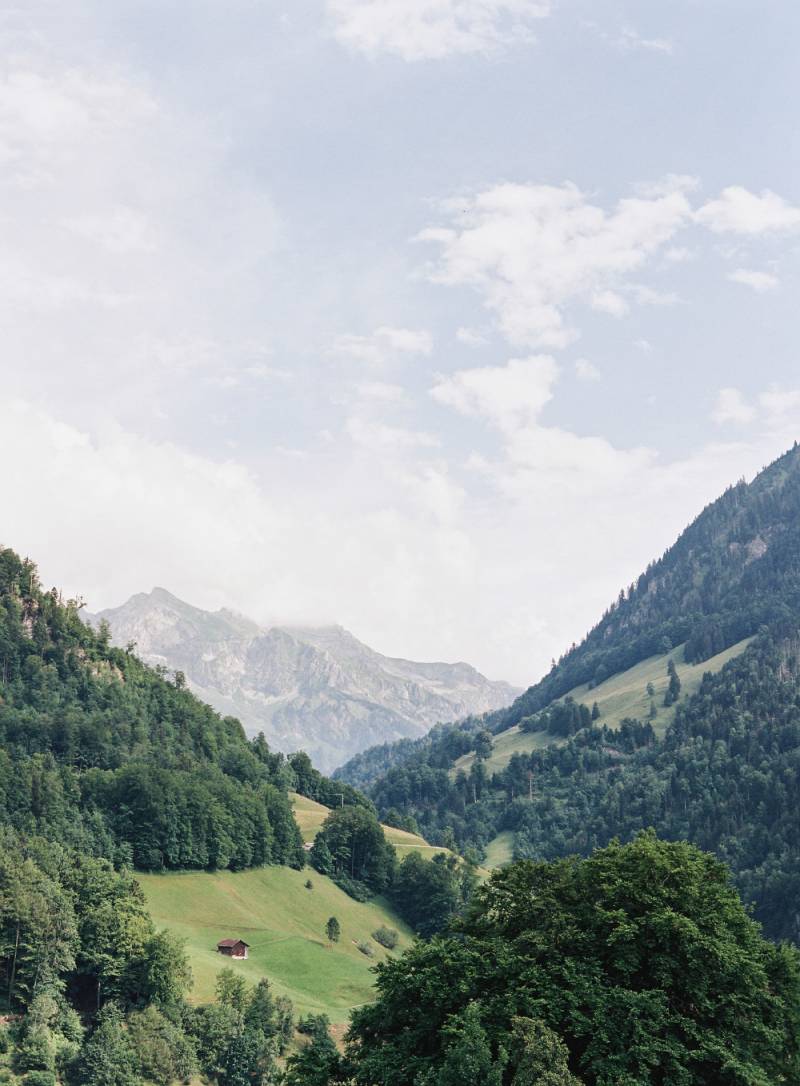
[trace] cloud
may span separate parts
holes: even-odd
[[[453,408],[463,415],[485,418],[502,430],[511,431],[534,423],[553,394],[553,388],[558,376],[558,367],[553,358],[548,356],[535,356],[527,358],[512,359],[503,367],[485,367],[459,371],[449,376],[441,376],[431,391],[432,397],[440,403]]]
[[[600,371],[596,365],[585,359],[577,359],[574,365],[576,375],[578,379],[584,382],[596,382],[600,380],[602,376]]]
[[[727,387],[720,390],[717,396],[716,404],[712,413],[712,420],[719,425],[724,425],[729,423],[744,424],[751,422],[756,417],[756,410],[746,399],[739,389],[732,387]]]
[[[332,354],[357,360],[373,365],[377,365],[399,355],[430,355],[433,349],[433,340],[429,331],[382,326],[369,336],[348,334],[338,336],[331,347]]]
[[[486,345],[488,342],[487,338],[478,331],[471,328],[462,326],[457,329],[456,334],[456,339],[461,343],[469,347],[480,347]]]
[[[800,388],[792,389],[786,389],[777,384],[772,384],[763,392],[759,396],[759,404],[769,420],[773,425],[786,422],[792,416],[800,415]]]
[[[607,290],[603,290],[597,292],[591,296],[590,304],[593,309],[599,312],[603,312],[615,317],[620,318],[626,315],[630,309],[629,305],[625,298],[615,291]]]
[[[396,55],[406,61],[439,60],[452,55],[484,54],[519,43],[527,44],[534,40],[534,23],[550,14],[551,0],[327,0],[327,10],[332,21],[336,38],[347,47],[373,58],[385,53]]]
[[[740,268],[728,274],[727,278],[733,282],[748,286],[758,293],[764,293],[775,289],[779,286],[780,282],[776,276],[762,271]]]
[[[569,182],[561,186],[507,183],[443,204],[447,225],[428,228],[417,237],[438,247],[440,259],[427,271],[431,280],[445,285],[470,287],[479,293],[488,309],[495,314],[502,332],[514,346],[562,349],[576,339],[578,332],[567,320],[567,309],[580,302],[619,316],[623,315],[629,302],[622,296],[630,278],[689,221],[691,214],[685,178],[672,178],[649,193],[622,199],[610,213],[591,203],[577,187]]]
[[[800,207],[795,207],[767,188],[757,195],[740,186],[731,186],[724,189],[720,197],[707,203],[696,212],[696,220],[716,233],[733,233],[753,236],[790,231],[800,229]]]
[[[625,26],[618,39],[619,46],[625,51],[636,51],[641,50],[669,55],[674,54],[674,44],[669,39],[661,38],[645,38],[633,27]]]
[[[346,423],[346,431],[355,443],[374,451],[399,450],[413,448],[437,448],[440,444],[439,439],[433,435],[411,430],[353,416]]]
[[[0,59],[0,195],[4,242],[0,258],[0,318],[4,331],[4,354],[15,360],[5,384],[6,393],[24,395],[35,384],[45,402],[130,419],[163,416],[161,403],[185,394],[186,379],[237,384],[236,372],[254,362],[248,341],[264,310],[264,290],[253,271],[267,272],[280,244],[282,224],[268,192],[244,173],[228,173],[226,144],[211,118],[189,117],[161,96],[151,80],[121,64],[93,57],[82,66],[78,52],[45,46],[37,36],[18,48],[7,48]]]

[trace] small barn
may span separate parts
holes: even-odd
[[[249,944],[240,939],[222,939],[217,945],[218,952],[227,956],[238,959],[248,959]]]

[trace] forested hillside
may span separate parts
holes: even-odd
[[[730,864],[738,887],[772,936],[800,940],[800,814],[800,450],[795,447],[748,485],[740,483],[704,511],[676,544],[624,592],[584,641],[561,659],[542,682],[526,691],[509,710],[437,730],[414,747],[369,750],[341,771],[342,778],[368,785],[383,818],[413,818],[428,839],[482,854],[498,833],[513,832],[515,857],[554,858],[576,852],[585,855],[617,836],[627,840],[648,825],[670,839],[686,838],[716,852]],[[602,692],[613,674],[631,673],[647,658],[650,675],[661,657],[663,677],[658,689],[643,680],[635,699],[644,711],[627,719],[604,720]],[[738,654],[683,692],[675,660],[703,663],[735,644]],[[498,734],[511,757],[492,759]],[[600,704],[590,710],[592,686]],[[505,743],[513,726],[515,743]],[[658,723],[669,713],[666,730]]]
[[[111,647],[105,627],[95,632],[82,623],[77,601],[63,601],[55,590],[42,591],[33,564],[4,549],[0,553],[0,821],[26,833],[38,833],[87,853],[143,868],[240,868],[272,862],[303,865],[302,843],[292,813],[286,789],[298,786],[297,775],[281,754],[273,754],[262,740],[248,741],[238,721],[221,717],[186,690],[181,675],[167,676],[142,664],[133,653]]]

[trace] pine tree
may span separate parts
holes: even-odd
[[[327,920],[326,929],[327,936],[330,942],[338,942],[340,937],[341,931],[340,925],[338,920],[334,915]]]
[[[669,681],[666,693],[664,699],[664,705],[668,707],[672,705],[677,701],[680,694],[681,686],[681,682],[677,672],[674,660],[670,659],[668,664],[667,671],[669,677]]]

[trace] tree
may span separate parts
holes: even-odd
[[[450,1017],[442,1030],[444,1041],[443,1059],[438,1069],[423,1076],[422,1081],[426,1086],[465,1086],[468,1082],[484,1086],[500,1086],[502,1077],[501,1064],[494,1060],[490,1041],[481,1021],[481,1005],[476,1001],[468,1004],[462,1013]]]
[[[141,1080],[136,1052],[132,1040],[124,1026],[122,1016],[116,1004],[108,1002],[99,1014],[97,1027],[84,1047],[82,1063],[81,1082],[87,1086],[139,1086]]]
[[[313,867],[320,873],[324,875],[332,875],[334,868],[334,861],[324,836],[318,833],[315,839],[309,854],[309,858]]]
[[[327,1030],[314,1032],[310,1043],[288,1059],[284,1080],[284,1086],[329,1086],[337,1078],[341,1062],[337,1049]]]
[[[319,832],[315,844],[315,850],[318,841],[325,844],[331,856],[334,874],[346,876],[364,883],[373,891],[382,892],[393,878],[395,863],[395,851],[387,841],[382,828],[374,814],[364,807],[345,807],[331,811]]]
[[[598,720],[601,716],[601,712],[598,703],[595,701],[593,704],[591,712],[591,719],[593,722]]]
[[[485,729],[478,732],[474,739],[476,757],[480,760],[485,760],[491,757],[493,746],[493,741],[491,733]]]
[[[559,1036],[541,1020],[517,1017],[513,1019],[513,1060],[515,1071],[510,1086],[580,1086],[580,1082],[569,1070],[569,1051]]]
[[[645,832],[628,845],[614,843],[583,861],[575,857],[550,864],[525,861],[499,870],[476,892],[474,905],[452,935],[415,944],[404,956],[377,966],[378,1001],[354,1012],[347,1046],[357,1083],[373,1086],[413,1086],[418,1075],[439,1072],[448,1060],[446,1027],[476,1001],[485,1009],[479,1021],[495,1060],[513,1032],[516,1017],[541,1018],[567,1048],[569,1070],[588,1086],[622,1083],[638,1086],[651,1083],[655,1067],[660,1082],[694,1086],[762,1084],[800,1081],[798,1010],[800,1006],[800,956],[797,951],[767,942],[730,885],[727,869],[712,857],[683,842],[664,842]],[[552,1038],[539,1032],[533,1050],[516,1052],[524,1073],[538,1046],[552,1057],[560,1051]]]
[[[339,921],[335,916],[331,916],[328,920],[326,926],[326,932],[329,942],[338,942],[339,940],[341,931]]]
[[[677,701],[680,694],[681,684],[673,658],[668,661],[667,671],[669,678],[668,686],[664,698],[664,705],[668,707],[672,705]]]

